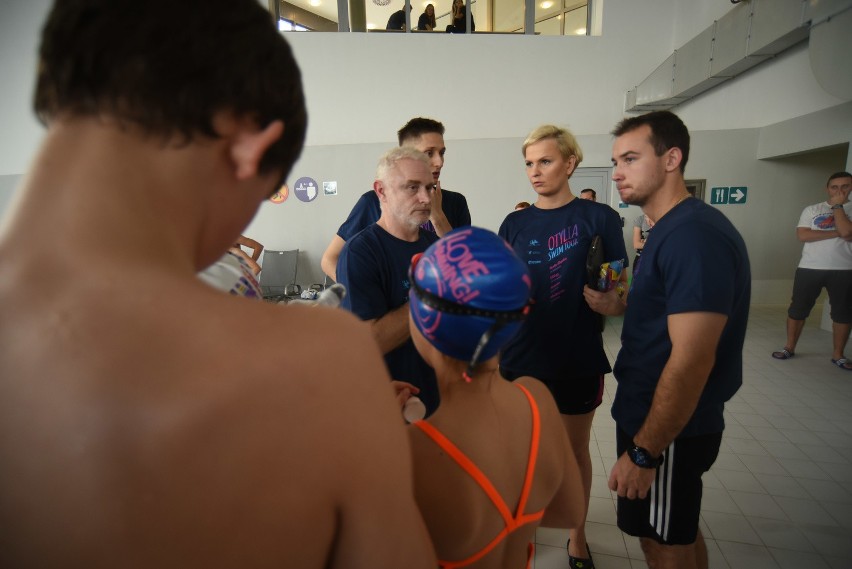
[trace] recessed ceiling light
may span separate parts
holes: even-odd
[[[550,0],[545,0],[539,5],[543,9],[548,9],[554,5],[554,2]]]
[[[586,35],[586,29],[584,26],[583,28],[579,28],[574,31],[575,35]]]
[[[366,29],[376,29],[376,25],[368,22],[366,27],[368,28]]]
[[[312,6],[316,7],[320,5],[321,5],[321,0],[309,0],[309,4]]]

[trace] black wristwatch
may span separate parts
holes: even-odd
[[[835,204],[831,206],[830,209],[834,210],[835,209],[842,209],[844,208],[843,204]]]
[[[655,469],[663,463],[663,457],[662,455],[656,458],[652,457],[648,450],[635,445],[628,449],[627,453],[630,459],[633,463],[641,468],[651,469]]]

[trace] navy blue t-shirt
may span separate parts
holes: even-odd
[[[363,194],[356,203],[345,222],[340,227],[337,233],[343,240],[347,241],[360,231],[378,220],[381,214],[380,203],[375,192],[371,190]],[[462,194],[442,188],[442,209],[452,228],[455,229],[472,224],[466,199]],[[429,220],[420,227],[435,234],[435,229]]]
[[[601,235],[607,260],[627,259],[619,216],[613,209],[603,204],[576,198],[564,206],[554,209],[541,209],[534,206],[510,213],[502,223],[499,233],[527,265],[531,275],[533,305],[517,336],[503,350],[500,365],[507,377],[530,375],[547,382],[557,382],[573,377],[586,377],[610,372],[611,368],[602,344],[600,316],[591,310],[583,297],[583,288],[587,281],[586,258],[594,235]]]
[[[696,199],[688,199],[671,210],[658,221],[650,233],[634,271],[622,333],[622,346],[614,366],[618,386],[611,414],[620,428],[633,437],[647,417],[659,378],[672,350],[666,321],[669,315],[690,312],[710,312],[724,314],[728,317],[716,354],[716,361],[694,415],[678,438],[721,432],[724,428],[723,404],[735,394],[742,382],[742,351],[749,311],[751,280],[749,261],[743,238],[721,212]]]
[[[345,243],[338,261],[337,268],[338,281],[345,286],[347,292],[342,301],[342,305],[363,320],[377,319],[408,303],[409,286],[408,273],[412,256],[423,252],[438,239],[436,235],[421,229],[418,241],[410,242],[396,238],[374,222]],[[421,389],[419,396],[427,408],[427,414],[431,414],[438,407],[439,397],[434,372],[417,352],[413,343],[410,339],[384,356],[390,374],[393,379],[409,382]]]

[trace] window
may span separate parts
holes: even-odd
[[[535,0],[535,33],[541,35],[587,35],[588,1],[566,0]],[[493,4],[494,24],[494,31],[503,32],[524,33],[524,18],[525,6],[523,0],[491,0]]]
[[[312,31],[307,28],[301,25],[296,24],[289,20],[281,18],[278,22],[278,27],[279,31]]]
[[[280,31],[336,31],[340,29],[353,31],[384,30],[390,16],[402,8],[397,0],[279,0],[276,7]],[[532,0],[535,12],[535,33],[541,35],[591,35],[588,29],[592,0]],[[475,21],[477,32],[515,33],[524,34],[525,17],[527,0],[466,0]],[[429,3],[433,5],[436,18],[435,32],[443,32],[451,22],[452,0],[410,0],[411,11],[409,16],[412,28],[416,28],[418,19]],[[344,18],[341,24],[339,17],[340,13]]]

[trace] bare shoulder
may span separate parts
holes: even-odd
[[[549,421],[559,418],[559,412],[552,395],[546,385],[536,378],[529,376],[523,376],[513,382],[522,386],[528,390],[535,400],[539,408],[542,417]]]
[[[388,375],[379,350],[372,338],[368,326],[344,310],[317,306],[293,305],[274,305],[226,297],[221,305],[203,311],[221,319],[228,336],[218,339],[231,347],[225,357],[239,356],[243,370],[242,384],[257,382],[259,386],[269,385],[312,406],[315,419],[327,413],[345,421],[351,409],[360,408],[368,417],[359,419],[361,423],[388,417],[382,408],[394,408]]]

